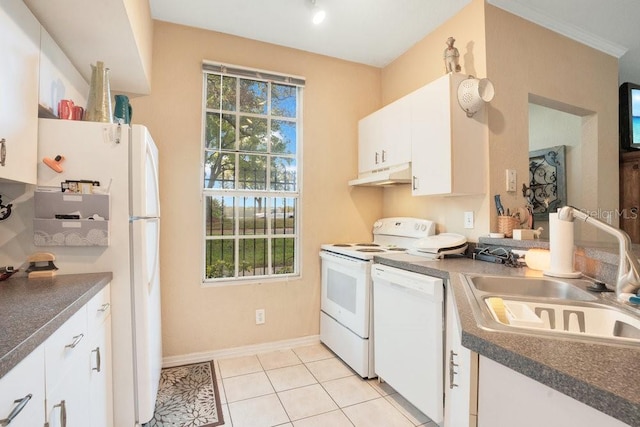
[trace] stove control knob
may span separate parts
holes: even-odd
[[[382,221],[379,220],[374,223],[373,228],[376,229],[380,228],[382,225]]]
[[[419,230],[419,224],[416,223],[414,226],[414,228],[416,231]]]
[[[426,225],[424,224],[422,224],[421,229],[421,231],[425,231],[426,229]]]

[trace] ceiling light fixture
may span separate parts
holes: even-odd
[[[326,12],[322,7],[318,6],[317,1],[318,0],[309,0],[312,6],[312,20],[313,24],[318,25],[323,22],[326,17]]]

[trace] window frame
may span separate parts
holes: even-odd
[[[304,78],[229,65],[203,62],[203,86],[202,105],[200,179],[202,225],[201,280],[203,286],[230,286],[257,283],[280,282],[298,279],[302,276],[302,235],[301,231],[302,201],[303,97]],[[221,116],[228,113],[227,110],[208,108],[208,78],[211,74],[237,78],[236,83],[240,88],[240,79],[267,82],[267,97],[268,105],[266,114],[244,113],[241,108],[239,94],[236,95],[235,116],[236,125],[244,116],[266,117],[267,121],[267,144],[270,144],[272,121],[283,120],[295,123],[296,130],[295,155],[291,157],[295,162],[295,191],[270,190],[272,160],[278,158],[280,153],[272,153],[269,146],[265,152],[241,150],[239,133],[235,134],[233,150],[211,149],[207,142],[207,116],[213,111]],[[224,153],[232,153],[237,157],[248,154],[263,155],[267,157],[265,172],[266,176],[265,189],[239,189],[240,172],[236,167],[233,188],[206,188],[206,168],[209,157],[213,152]],[[231,277],[207,278],[207,253],[208,241],[233,240],[234,273]],[[207,221],[208,201],[212,198],[222,199],[228,197],[233,198],[233,233],[223,238],[208,234]],[[265,274],[260,275],[242,276],[239,242],[252,239],[257,241],[264,238],[266,246],[265,251],[267,257]],[[240,218],[258,218],[254,210],[254,217],[241,217],[239,212],[248,200],[261,197],[264,201],[265,223],[264,233],[249,235],[240,232]],[[295,118],[272,115],[271,106],[272,84],[287,85],[296,88],[296,105]],[[276,273],[272,258],[274,242],[283,239],[292,239],[294,252],[293,273]],[[273,225],[276,217],[277,201],[280,197],[293,201],[293,233],[274,233]],[[286,221],[286,211],[281,218]],[[235,159],[234,164],[238,165],[239,161]]]

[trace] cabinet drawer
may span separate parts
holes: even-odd
[[[56,385],[64,379],[70,369],[88,369],[88,360],[87,309],[85,305],[57,330],[45,343],[45,371],[47,387]]]
[[[107,319],[111,312],[110,297],[110,284],[106,286],[87,303],[88,325],[88,329],[89,333],[92,333]]]
[[[26,398],[23,408],[10,423],[10,427],[30,427],[42,425],[45,419],[44,408],[44,347],[41,345],[4,376],[0,380],[0,419],[6,419],[12,411],[21,404],[16,402]]]

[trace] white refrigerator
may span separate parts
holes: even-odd
[[[65,120],[39,119],[38,159],[64,157],[59,163],[63,170],[60,174],[42,162],[38,166],[38,186],[58,187],[66,180],[87,180],[100,182],[99,192],[108,192],[110,206],[108,246],[51,246],[37,248],[54,253],[59,274],[111,271],[114,275],[111,283],[113,387],[114,426],[138,426],[150,420],[153,416],[162,363],[159,258],[160,219],[158,173],[158,150],[148,130],[143,126]]]

